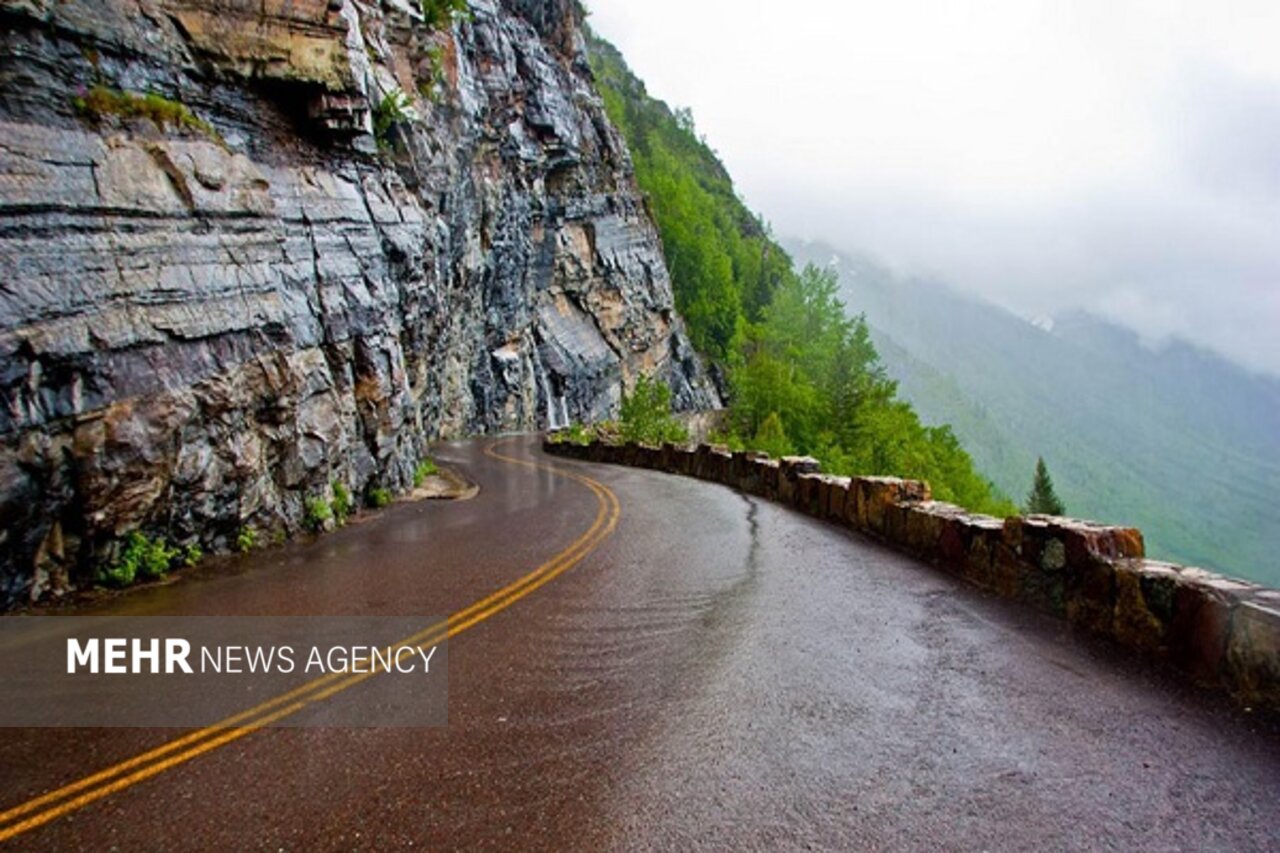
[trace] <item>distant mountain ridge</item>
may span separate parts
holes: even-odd
[[[881,356],[902,392],[926,421],[950,423],[981,469],[1007,492],[1020,500],[1029,488],[1036,457],[1043,454],[1070,514],[1139,526],[1146,532],[1150,554],[1276,585],[1280,584],[1280,567],[1273,558],[1280,548],[1280,518],[1273,501],[1280,487],[1280,380],[1255,374],[1191,345],[1177,342],[1155,351],[1144,346],[1135,333],[1079,311],[1038,324],[934,282],[898,276],[864,256],[835,250],[830,245],[789,240],[784,244],[797,260],[835,268],[850,311],[866,314]]]

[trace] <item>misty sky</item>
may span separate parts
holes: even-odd
[[[746,199],[783,234],[826,239],[845,249],[865,251],[903,271],[933,275],[1032,317],[1081,306],[1132,327],[1154,342],[1173,333],[1207,346],[1250,366],[1280,375],[1280,2],[1276,0],[952,0],[791,0],[787,3],[741,0],[589,0],[592,26],[620,47],[651,93],[676,106],[691,106],[700,132],[721,155]]]

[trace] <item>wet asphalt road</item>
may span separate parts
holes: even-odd
[[[621,507],[616,531],[576,567],[450,642],[447,729],[277,729],[258,731],[11,840],[14,849],[329,849],[400,848],[677,849],[726,847],[764,849],[1280,849],[1280,735],[1273,724],[1227,706],[1018,606],[997,600],[845,531],[717,486],[654,472],[549,460],[531,439],[519,439],[504,450],[586,474],[612,489]],[[487,457],[476,442],[440,446],[437,455],[481,485],[479,496],[465,502],[401,504],[321,539],[204,569],[174,584],[121,597],[98,608],[109,613],[228,614],[441,614],[454,612],[519,577],[566,547],[592,523],[600,502],[583,484]],[[175,730],[0,730],[0,811],[174,738]],[[333,700],[359,702],[358,687]]]

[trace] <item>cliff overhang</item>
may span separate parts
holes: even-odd
[[[30,601],[90,582],[133,531],[222,551],[248,530],[264,542],[302,529],[306,502],[341,486],[354,494],[406,488],[435,437],[552,426],[613,415],[624,387],[644,372],[662,376],[683,408],[718,402],[676,314],[657,234],[635,187],[626,147],[608,121],[581,56],[576,5],[566,0],[476,0],[465,18],[432,30],[411,0],[63,0],[11,0],[0,7],[6,95],[0,107],[0,602]]]

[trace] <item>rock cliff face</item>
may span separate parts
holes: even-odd
[[[711,407],[718,401],[681,329],[655,231],[632,180],[628,156],[591,86],[572,0],[474,0],[468,19],[431,29],[414,0],[0,0],[0,593],[0,601],[28,600],[75,586],[113,557],[122,537],[137,528],[183,544],[225,549],[247,527],[270,539],[299,529],[305,500],[341,481],[357,494],[372,486],[404,488],[431,438],[544,426],[612,414],[623,387],[642,372],[662,375],[680,408]]]

